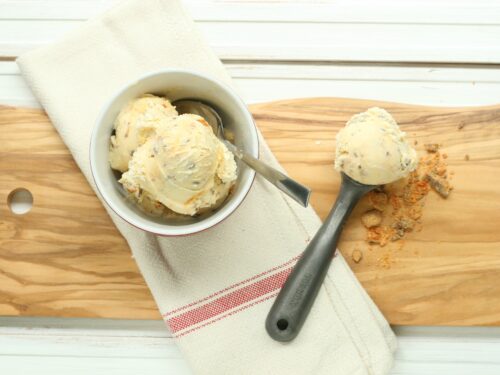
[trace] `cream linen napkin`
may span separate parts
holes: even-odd
[[[126,239],[162,314],[195,374],[384,374],[389,371],[396,342],[388,324],[362,288],[340,255],[336,256],[314,306],[300,334],[293,342],[285,344],[273,341],[265,331],[264,322],[273,300],[305,245],[321,223],[312,209],[303,209],[258,177],[249,195],[236,213],[215,228],[193,236],[178,238],[159,238],[131,227],[108,210],[115,224]],[[101,17],[90,21],[58,43],[28,53],[17,60],[24,77],[43,106],[89,182],[94,187],[90,173],[88,149],[90,134],[98,113],[111,95],[128,82],[149,72],[166,68],[178,67],[196,70],[230,84],[230,79],[219,60],[202,39],[193,22],[186,14],[177,0],[134,0],[121,3]],[[261,159],[278,166],[266,144],[261,142]]]

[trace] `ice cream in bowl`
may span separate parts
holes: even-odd
[[[189,98],[205,102],[216,108],[229,132],[234,135],[234,144],[254,156],[258,156],[258,136],[252,117],[245,105],[230,88],[210,78],[194,72],[179,70],[166,70],[143,77],[124,87],[105,106],[95,125],[91,139],[90,151],[91,171],[98,191],[105,202],[118,216],[136,227],[155,234],[167,236],[188,235],[210,228],[228,217],[242,202],[249,191],[254,178],[254,171],[235,160],[234,156],[216,136],[204,117],[189,113],[179,114],[172,103],[177,100]]]

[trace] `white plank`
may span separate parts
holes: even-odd
[[[172,338],[164,337],[108,336],[101,334],[92,335],[90,330],[84,331],[69,330],[68,332],[56,333],[46,329],[35,329],[30,332],[29,341],[26,334],[3,332],[0,342],[1,351],[0,356],[0,363],[3,356],[17,356],[21,355],[40,356],[65,356],[80,357],[84,356],[91,357],[97,354],[110,358],[125,358],[132,352],[134,357],[147,358],[179,358],[179,353]],[[92,344],[96,347],[91,351]],[[8,345],[2,345],[8,341]]]
[[[157,358],[129,358],[71,357],[47,356],[0,356],[0,370],[3,374],[16,375],[90,375],[135,375],[150,374],[183,375],[192,374],[183,359],[179,358],[175,359]]]
[[[129,321],[81,319],[9,318],[0,318],[0,373],[19,374],[93,374],[125,374],[151,373],[186,374],[190,373],[179,351],[167,333],[163,323],[159,321]],[[485,327],[466,328],[434,327],[395,327],[399,342],[399,348],[396,353],[395,365],[391,375],[423,375],[448,374],[459,375],[472,374],[491,375],[500,373],[500,329]]]
[[[80,374],[138,374],[157,373],[185,375],[191,373],[162,321],[137,321],[94,319],[21,318],[12,318],[0,317],[0,374],[49,374],[53,375]]]
[[[8,75],[0,74],[0,104],[18,106],[39,107],[38,101],[34,97],[29,88],[21,77],[17,75]],[[0,66],[4,64],[0,63]]]
[[[497,375],[500,371],[500,327],[396,327],[395,331],[398,337],[399,348],[396,354],[396,361],[391,375],[433,375],[437,374],[446,375]]]
[[[500,63],[500,26],[425,25],[405,24],[358,24],[322,23],[318,24],[308,23],[265,23],[259,22],[247,23],[225,22],[223,23],[201,23],[200,26],[210,43],[221,58],[226,59],[320,61],[369,61],[484,63]],[[0,22],[0,33],[3,26]]]
[[[490,83],[495,84],[500,83],[500,66],[478,66],[474,67],[449,65],[401,65],[363,64],[309,63],[305,64],[299,63],[260,63],[224,61],[225,66],[234,78],[263,79],[293,79],[316,80],[346,80],[353,81],[357,80],[392,81],[451,82],[463,82],[472,84],[481,83]],[[15,61],[0,61],[0,75],[20,76],[20,71]]]
[[[469,363],[465,363],[461,361],[452,363],[448,362],[414,362],[396,361],[394,366],[390,374],[393,375],[468,375],[498,375],[500,370],[500,366],[494,364],[474,362]],[[496,353],[497,356],[500,353]]]
[[[310,64],[247,64],[226,62],[226,66],[233,77],[235,85],[245,101],[251,103],[302,97],[317,97],[322,96],[359,98],[441,106],[465,106],[495,104],[499,101],[498,93],[500,89],[500,69],[486,68],[377,66],[365,66]],[[0,104],[4,104],[33,107],[39,105],[21,76],[14,62],[0,62]]]
[[[85,20],[100,14],[119,2],[121,0],[2,0],[0,3],[0,19],[31,19],[35,20],[52,19],[57,19],[66,20],[70,19],[77,20]]]
[[[369,23],[408,23],[431,24],[447,23],[460,24],[498,24],[500,21],[497,16],[500,11],[500,3],[496,1],[482,0],[473,2],[464,0],[460,1],[443,0],[409,1],[380,0],[375,3],[363,1],[310,0],[294,1],[274,1],[222,0],[184,0],[184,5],[196,21],[268,21],[291,22],[311,22],[315,23],[330,22]],[[120,0],[5,0],[0,3],[0,19],[35,20],[84,20],[99,14],[116,4]]]
[[[226,66],[234,77],[259,78],[296,78],[315,80],[333,79],[338,80],[344,79],[349,80],[403,81],[467,82],[500,83],[500,66],[478,66],[434,65],[383,64],[313,63],[240,63],[229,61],[225,61]]]
[[[331,64],[304,65],[300,64],[287,65],[281,64],[238,64],[226,63],[228,68],[243,96],[248,102],[259,102],[286,98],[327,96],[346,97],[405,102],[413,104],[423,104],[441,106],[464,106],[494,104],[499,100],[496,93],[500,87],[500,69],[486,68],[434,67],[370,66],[337,65]]]
[[[307,4],[273,3],[269,4],[244,2],[243,4],[212,1],[208,3],[188,2],[189,7],[198,18],[199,26],[210,44],[222,59],[322,61],[377,61],[422,62],[487,63],[500,63],[500,10],[500,4],[495,2],[490,5],[486,3],[452,6],[448,3],[422,3],[413,2],[409,5],[379,4],[365,7],[332,3]],[[30,49],[54,42],[67,32],[76,28],[82,23],[84,19],[75,19],[71,5],[65,5],[52,16],[51,9],[58,6],[44,7],[31,1],[18,3],[6,2],[0,12],[0,56],[17,56]],[[89,5],[77,3],[76,9],[92,9]],[[98,7],[99,11],[111,4],[104,2]],[[364,19],[356,14],[368,15]],[[327,19],[319,15],[329,15]]]

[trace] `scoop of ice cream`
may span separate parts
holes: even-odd
[[[195,215],[205,208],[214,208],[226,198],[236,179],[236,164],[233,156],[221,141],[217,139],[208,123],[201,116],[185,114],[174,118],[163,121],[156,128],[155,134],[150,137],[143,145],[137,148],[129,164],[129,170],[123,174],[120,181],[127,190],[135,194],[145,191],[153,199],[160,202],[175,212],[188,215]]]
[[[141,210],[151,216],[156,217],[168,216],[169,211],[165,206],[156,200],[151,197],[146,191],[140,189],[133,192],[135,193],[128,195],[134,203],[138,205]]]
[[[373,185],[386,184],[404,177],[416,168],[418,161],[416,152],[405,139],[405,133],[401,131],[397,123],[389,113],[383,109],[375,107],[356,115],[349,120],[344,128],[339,131],[336,138],[336,153],[335,168],[339,171],[343,172],[355,180],[364,184]]]
[[[154,133],[155,129],[160,121],[165,119],[174,117],[179,114],[167,99],[147,94],[128,103],[121,111],[117,117],[114,124],[115,134],[111,137],[110,142],[109,161],[112,168],[119,171],[124,172],[128,170],[128,166],[131,156],[138,147],[146,142],[147,139]]]

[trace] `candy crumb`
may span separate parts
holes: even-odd
[[[360,250],[356,249],[354,249],[351,255],[352,259],[355,263],[359,263],[362,260],[363,256],[362,252]]]
[[[382,221],[382,213],[378,210],[374,209],[366,212],[362,215],[361,220],[363,224],[366,228],[371,228],[380,225]]]

